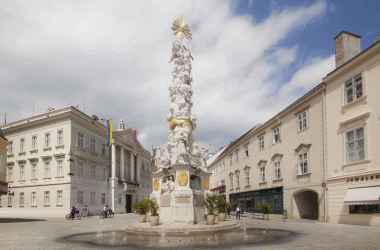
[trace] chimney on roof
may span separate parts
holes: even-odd
[[[342,65],[360,53],[361,53],[361,47],[360,40],[361,36],[345,31],[343,31],[340,33],[334,38],[335,42],[335,56],[336,68],[340,67]]]
[[[96,121],[98,121],[100,119],[96,116],[98,115],[92,115],[92,119]]]
[[[51,112],[55,110],[54,108],[50,107],[47,109],[47,112]]]
[[[379,35],[375,38],[375,42],[373,43],[378,43],[376,42],[380,41],[380,35]]]

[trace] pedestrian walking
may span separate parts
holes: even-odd
[[[240,211],[240,206],[237,206],[236,209],[236,219],[240,219],[240,213],[241,209]]]

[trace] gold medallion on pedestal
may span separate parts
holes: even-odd
[[[181,186],[186,186],[188,182],[188,176],[186,172],[185,171],[181,171],[180,173],[179,171],[178,178],[178,184]]]
[[[204,188],[205,190],[209,190],[210,184],[209,179],[206,177],[203,182]]]
[[[158,191],[160,186],[159,184],[159,180],[157,178],[155,179],[154,180],[154,191]]]

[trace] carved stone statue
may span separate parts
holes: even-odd
[[[162,185],[162,194],[167,192],[171,193],[170,192],[174,190],[175,186],[174,177],[170,175],[169,177],[165,177],[164,181],[165,181]]]
[[[203,171],[207,171],[207,165],[206,160],[207,154],[211,146],[211,144],[210,142],[208,146],[205,150],[205,148],[202,148],[200,155],[201,162],[201,166]]]

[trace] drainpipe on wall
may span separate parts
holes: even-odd
[[[326,88],[325,90],[326,85],[327,84],[323,83],[324,87],[322,97],[322,131],[323,129],[322,138],[322,144],[323,150],[322,154],[323,168],[323,182],[326,183],[326,172],[325,153],[325,98]],[[327,222],[326,206],[327,184],[326,185],[324,188],[324,222]]]

